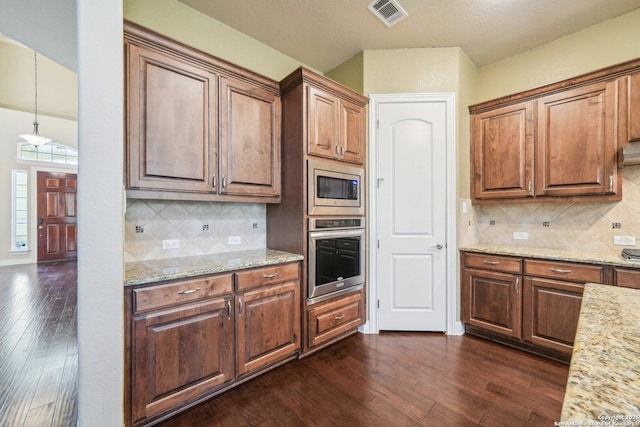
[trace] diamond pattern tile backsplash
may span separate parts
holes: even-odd
[[[266,205],[246,203],[225,203],[128,199],[125,217],[125,262],[139,261],[165,258],[212,254],[225,252],[266,248]],[[162,249],[162,240],[178,239],[180,247],[176,249]],[[239,236],[242,243],[235,245],[228,245],[228,236]]]
[[[613,245],[613,236],[637,236],[640,244],[640,166],[625,166],[623,173],[623,200],[615,203],[592,203],[588,202],[562,203],[558,202],[515,204],[477,205],[472,206],[469,200],[460,200],[460,207],[463,202],[467,203],[468,209],[466,214],[461,212],[458,217],[458,240],[460,245],[477,243],[486,244],[504,244],[577,251],[604,252],[619,253],[624,246]],[[527,232],[528,240],[516,240],[513,236],[513,232]],[[619,228],[614,228],[614,224],[619,224]]]

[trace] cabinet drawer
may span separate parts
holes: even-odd
[[[233,288],[232,274],[220,275],[197,279],[181,281],[168,284],[136,289],[133,291],[134,301],[133,311],[136,313],[142,311],[166,307],[172,305],[184,303],[232,292]]]
[[[626,287],[631,288],[640,289],[640,270],[633,269],[629,269],[615,268],[615,282],[616,286]]]
[[[237,286],[237,290],[242,290],[254,287],[260,286],[292,280],[299,280],[299,263],[291,263],[289,264],[265,267],[239,272],[236,273]]]
[[[324,303],[318,304],[308,311],[308,320],[309,342],[310,347],[324,343],[340,335],[356,328],[364,322],[364,304],[362,291],[346,296],[342,298]]]
[[[604,267],[600,266],[538,260],[525,260],[525,275],[552,278],[563,280],[579,282],[588,282],[603,283],[603,277]]]
[[[474,268],[494,271],[498,271],[517,274],[521,273],[521,259],[509,257],[483,254],[473,254],[465,253],[464,262],[465,267],[470,268]]]

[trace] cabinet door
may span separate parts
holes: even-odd
[[[533,111],[533,102],[526,102],[478,114],[473,117],[472,142],[471,146],[472,176],[471,174],[473,198],[480,199],[521,198],[533,195],[533,137],[534,132]]]
[[[523,310],[523,336],[524,340],[539,346],[553,350],[567,355],[571,354],[579,317],[584,284],[565,282],[548,279],[525,277],[524,281]]]
[[[618,188],[616,170],[617,165],[616,156],[617,146],[615,129],[617,110],[615,82],[602,82],[540,98],[538,102],[538,124],[536,162],[536,195],[561,196],[596,195],[615,194]]]
[[[281,112],[280,97],[274,93],[246,82],[229,77],[220,77],[220,192],[224,194],[262,196],[280,196],[280,116]]]
[[[127,178],[127,187],[133,189],[212,193],[214,189],[212,183],[217,163],[217,75],[183,59],[135,45],[129,45],[127,69]]]
[[[620,120],[619,127],[619,138],[621,146],[627,143],[640,141],[640,73],[636,73],[629,76],[625,76],[619,80],[620,84],[620,88],[619,95],[621,104],[620,106],[621,110],[619,116]]]
[[[345,100],[340,100],[340,142],[341,160],[358,164],[362,164],[365,159],[365,140],[366,136],[365,125],[365,108]]]
[[[339,129],[338,122],[339,118],[338,111],[338,105],[339,101],[337,97],[319,89],[311,86],[307,86],[307,98],[308,154],[330,158],[338,159],[338,147]]]
[[[134,422],[146,418],[155,416],[179,407],[212,391],[234,377],[233,313],[230,296],[140,315],[133,318],[132,327],[131,369],[132,383],[131,397],[132,401],[132,418]]]
[[[300,314],[299,285],[297,281],[291,281],[276,285],[259,288],[237,295],[236,299],[237,313],[237,372],[238,376],[254,371],[292,355],[300,348]]]
[[[512,274],[465,269],[463,273],[461,315],[463,323],[492,332],[511,337],[521,338],[521,303],[520,284],[521,276]]]

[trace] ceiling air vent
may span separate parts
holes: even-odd
[[[389,27],[390,27],[398,22],[408,16],[407,12],[394,0],[375,0],[368,5],[368,8]]]

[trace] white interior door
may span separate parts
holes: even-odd
[[[377,268],[376,278],[378,302],[378,329],[387,330],[445,331],[447,327],[447,253],[446,249],[447,179],[447,107],[445,102],[412,101],[378,104],[376,181],[371,184],[377,186],[376,200]]]

